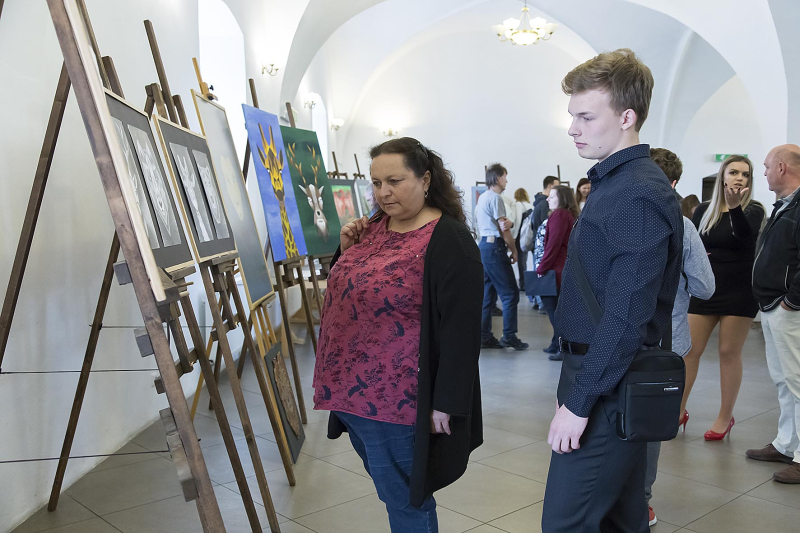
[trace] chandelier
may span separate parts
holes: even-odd
[[[548,23],[545,19],[538,17],[531,19],[527,2],[522,9],[522,13],[519,19],[511,18],[506,19],[500,24],[491,27],[496,34],[501,42],[509,41],[515,45],[528,46],[526,45],[536,44],[541,40],[549,40],[556,29],[558,25],[554,23]]]

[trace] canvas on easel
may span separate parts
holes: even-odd
[[[316,132],[289,127],[280,126],[287,160],[297,202],[297,208],[309,256],[322,256],[335,253],[339,245],[341,228],[326,170],[324,164]]]
[[[342,179],[331,179],[329,180],[334,202],[339,220],[342,227],[358,218],[358,203],[354,180]]]
[[[214,166],[217,171],[221,193],[238,251],[242,277],[248,302],[251,309],[273,294],[273,285],[267,265],[262,242],[259,236],[248,193],[240,167],[225,109],[218,104],[191,90],[203,133],[206,137]]]
[[[280,343],[275,343],[263,358],[265,362],[272,388],[276,393],[278,410],[294,463],[298,459],[305,437],[302,421],[295,400],[289,375],[286,366]]]
[[[369,180],[363,179],[365,180],[357,180],[355,182],[358,195],[359,214],[361,217],[366,216],[370,218],[378,211],[379,206],[375,197],[372,182]]]
[[[290,172],[278,117],[259,109],[243,104],[246,127],[265,216],[274,261],[279,263],[288,259],[295,259],[307,255],[307,251]]]

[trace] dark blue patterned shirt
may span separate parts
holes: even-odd
[[[556,313],[556,329],[565,340],[591,345],[564,404],[573,413],[581,417],[588,417],[599,396],[611,394],[627,370],[635,354],[642,345],[656,346],[669,326],[681,269],[683,222],[679,204],[665,174],[649,157],[649,145],[641,144],[618,151],[589,170],[591,192],[569,241],[569,254],[563,273],[562,289]],[[573,268],[574,254],[579,254],[591,287],[604,313],[599,327],[595,327],[583,301]]]

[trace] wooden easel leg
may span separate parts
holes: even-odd
[[[311,338],[314,352],[315,355],[317,351],[317,338],[314,326],[313,318],[305,281],[302,270],[302,264],[298,264],[296,268],[300,287],[302,292],[302,302],[306,317],[307,327],[310,338]]]
[[[63,63],[43,143],[15,256],[0,317],[0,368],[5,353],[15,310],[20,292],[44,194],[71,85],[66,65]]]
[[[265,363],[262,356],[266,354],[265,346],[261,345],[261,353],[256,347],[248,328],[244,333],[244,338],[248,348],[255,373],[269,417],[290,486],[294,486],[296,482],[293,470],[293,464],[290,452],[279,414],[275,395],[266,376],[267,374]],[[240,317],[245,317],[245,311],[232,272],[227,272],[228,291],[233,300],[236,310]],[[257,338],[261,340],[257,324],[255,328]]]
[[[261,527],[257,514],[257,510],[249,488],[236,445],[222,401],[217,383],[213,377],[213,371],[208,356],[209,350],[201,351],[197,350],[202,373],[206,378],[207,386],[216,417],[243,501],[250,525],[254,533],[260,533]],[[180,299],[183,310],[193,343],[202,348],[203,340],[190,298],[188,294]],[[175,338],[176,346],[179,342],[185,346],[185,340],[179,323],[173,321],[171,325]]]
[[[225,359],[226,367],[234,398],[242,425],[264,505],[267,511],[270,528],[275,532],[279,532],[280,528],[278,524],[277,514],[274,508],[263,467],[239,380],[235,370],[235,366],[222,317],[220,308],[217,304],[215,289],[215,284],[212,278],[213,267],[208,264],[204,263],[199,265],[215,327],[218,333],[217,342]],[[249,332],[245,332],[245,337],[249,336]]]
[[[286,337],[285,345],[289,354],[294,378],[295,386],[298,402],[298,406],[301,416],[301,420],[303,424],[307,424],[307,418],[302,388],[302,384],[299,373],[289,322],[288,303],[288,299],[284,285],[280,266],[276,264],[274,265],[281,307],[283,327]]]
[[[198,378],[198,382],[196,387],[196,391],[193,399],[193,403],[190,411],[191,419],[194,420],[197,408],[199,404],[200,395],[202,391],[202,386],[204,382],[204,374],[201,372]],[[213,340],[211,336],[209,336],[205,352],[207,359],[210,355],[211,349],[213,345]]]
[[[55,476],[48,505],[48,511],[55,511],[57,507],[65,473],[86,391],[96,350],[109,295],[114,273],[113,267],[118,258],[120,247],[119,240],[115,232],[106,266],[94,317],[77,387]]]
[[[323,299],[321,295],[321,290],[314,263],[314,257],[309,256],[310,275],[319,314],[319,318],[321,319],[323,304]]]
[[[221,353],[221,349],[218,342],[214,362],[214,371],[213,376],[216,383],[218,384],[220,375],[221,367],[221,359],[222,361]],[[213,410],[213,407],[210,399],[209,402],[209,410]],[[217,331],[218,336],[225,334]]]
[[[244,340],[240,354],[240,358],[238,364],[237,370],[237,374],[241,380],[241,377],[243,372],[245,361],[248,355],[249,344]],[[252,312],[248,317],[246,326],[249,331],[252,326],[254,322]]]

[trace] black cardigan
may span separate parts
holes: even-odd
[[[422,317],[420,339],[417,410],[414,460],[410,484],[411,504],[418,507],[435,491],[453,483],[465,472],[471,451],[483,443],[481,400],[478,366],[483,288],[483,268],[478,248],[466,226],[450,216],[443,215],[434,229],[426,252],[423,285]],[[451,414],[451,435],[430,433],[430,413],[432,409]],[[328,438],[337,439],[347,429],[332,412],[329,417]],[[330,265],[335,263],[341,254],[338,250]],[[442,379],[436,379],[441,371]]]

